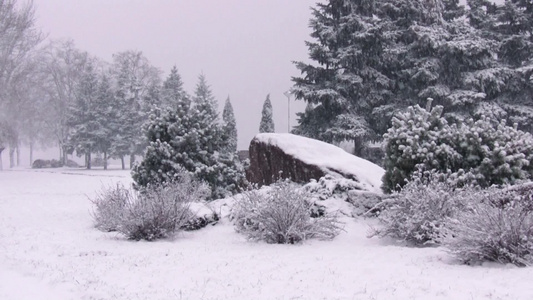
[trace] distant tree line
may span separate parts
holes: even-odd
[[[50,146],[59,145],[61,163],[66,164],[68,156],[74,153],[84,156],[87,168],[91,168],[92,154],[103,155],[104,168],[109,157],[120,159],[125,169],[125,158],[129,157],[131,168],[137,156],[141,156],[148,145],[148,140],[143,131],[143,124],[148,121],[151,110],[177,106],[181,99],[192,99],[184,90],[177,68],[172,69],[166,81],[162,82],[161,71],[152,65],[140,51],[127,51],[115,53],[110,64],[79,49],[69,40],[45,41],[45,37],[35,25],[35,14],[32,3],[21,4],[14,0],[0,1],[0,156],[4,149],[8,149],[10,168],[20,164],[20,145],[28,145],[30,149],[30,161],[33,161],[33,152],[36,145]],[[228,97],[224,110],[225,134],[229,140],[227,148],[236,150],[237,140],[235,117]],[[201,76],[199,84],[209,90],[205,77]]]

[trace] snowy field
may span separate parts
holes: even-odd
[[[247,241],[236,233],[228,220],[196,232],[182,233],[173,239],[154,242],[136,242],[128,241],[114,233],[102,233],[92,227],[90,198],[104,185],[108,186],[120,182],[127,184],[131,183],[130,171],[74,170],[61,169],[36,171],[20,169],[0,172],[0,300],[73,299],[522,299],[533,299],[533,268],[519,268],[507,265],[489,264],[474,267],[461,265],[439,248],[410,248],[391,241],[366,238],[368,227],[374,220],[345,218],[345,231],[333,241],[309,241],[299,245],[272,245]]]

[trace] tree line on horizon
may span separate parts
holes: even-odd
[[[97,153],[103,156],[104,169],[108,158],[121,159],[122,168],[125,168],[125,158],[129,157],[130,169],[134,164],[136,156],[142,156],[148,144],[143,127],[149,119],[151,111],[168,107],[176,108],[177,103],[186,98],[194,105],[202,96],[198,92],[212,94],[204,74],[200,75],[193,95],[189,95],[183,88],[183,83],[176,67],[172,68],[164,82],[161,78],[162,72],[151,64],[141,51],[123,51],[114,54],[110,63],[77,48],[72,40],[46,40],[45,36],[35,24],[35,13],[32,3],[21,4],[14,0],[7,0],[0,3],[0,156],[4,149],[8,149],[10,168],[20,164],[20,148],[22,144],[28,145],[30,152],[30,163],[33,162],[33,152],[36,146],[59,146],[59,162],[65,166],[69,155],[85,156],[86,167],[91,168],[91,154]],[[228,132],[232,149],[237,147],[237,128],[229,96],[225,102],[221,121],[217,116],[216,121]],[[274,132],[271,104],[267,116],[263,116],[260,127],[265,121],[269,124],[267,130]],[[218,112],[218,103],[213,99],[214,110]]]

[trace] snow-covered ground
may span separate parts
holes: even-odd
[[[130,184],[131,178],[128,171],[112,170],[19,170],[0,172],[0,300],[32,299],[289,299],[533,299],[533,268],[521,268],[492,264],[471,267],[459,264],[440,248],[411,248],[391,241],[365,238],[369,226],[374,220],[345,218],[345,232],[332,241],[308,241],[300,245],[272,245],[247,241],[233,230],[231,223],[226,219],[217,225],[194,232],[183,233],[173,239],[154,242],[131,242],[114,233],[102,233],[92,227],[90,200],[103,185],[109,186],[119,182]]]

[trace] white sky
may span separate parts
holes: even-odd
[[[188,91],[192,94],[200,72],[204,73],[221,108],[229,94],[233,105],[237,121],[239,140],[239,149],[247,149],[250,141],[258,131],[263,101],[270,92],[274,113],[276,132],[287,132],[287,98],[282,94],[292,86],[291,76],[298,76],[299,72],[290,61],[297,60],[307,60],[308,55],[304,40],[310,40],[308,24],[311,13],[309,7],[314,6],[316,0],[143,0],[34,0],[37,17],[37,25],[53,39],[62,38],[73,38],[77,47],[110,62],[113,53],[128,50],[141,50],[152,64],[162,70],[164,79],[173,65],[177,66]],[[291,100],[291,126],[296,124],[295,111],[301,111],[305,106],[303,102]]]

